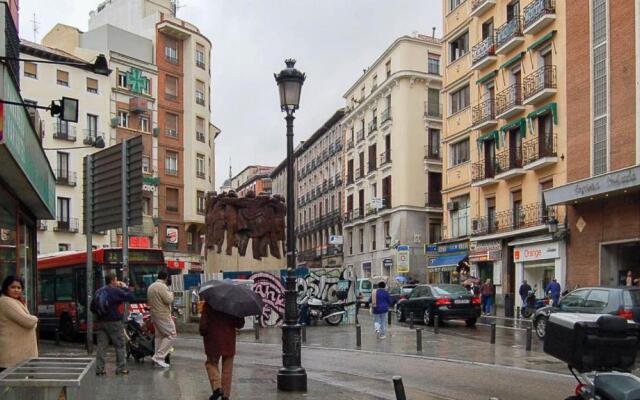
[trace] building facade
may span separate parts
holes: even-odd
[[[640,276],[640,66],[638,61],[640,45],[640,1],[616,2],[593,0],[581,3],[567,2],[566,19],[567,37],[572,38],[566,44],[567,65],[572,65],[572,73],[567,75],[567,97],[572,100],[567,106],[568,125],[573,130],[567,139],[567,184],[544,192],[548,204],[567,206],[567,219],[560,221],[560,231],[570,239],[567,251],[567,286],[624,285],[629,270],[635,280]]]
[[[400,273],[422,280],[426,278],[424,247],[430,240],[429,234],[440,230],[441,219],[440,182],[440,93],[441,86],[440,65],[441,43],[439,39],[420,35],[400,37],[375,61],[344,95],[348,107],[342,123],[346,143],[345,168],[346,175],[344,211],[344,264],[353,266],[360,276],[395,276]],[[403,249],[402,266],[398,269],[398,249]]]
[[[272,187],[271,174],[275,168],[268,166],[252,165],[245,168],[235,176],[231,178],[230,187],[240,197],[244,197],[250,191],[257,195],[261,193],[272,194]]]
[[[344,115],[344,109],[339,109],[314,133],[295,150],[295,167],[296,175],[294,185],[297,194],[295,207],[296,227],[297,265],[310,268],[327,267],[341,267],[343,250],[342,241],[342,208],[344,188],[343,179],[344,135],[340,121]],[[286,171],[280,175],[284,177],[284,189],[286,195]]]
[[[469,275],[494,281],[499,302],[506,297],[508,315],[513,311],[513,305],[522,302],[514,294],[524,279],[537,288],[540,297],[551,279],[556,278],[564,286],[566,271],[565,240],[549,233],[549,221],[564,220],[564,208],[546,204],[542,192],[565,183],[567,166],[566,152],[567,120],[565,59],[562,55],[566,45],[565,2],[549,0],[508,1],[504,0],[444,0],[445,49],[444,110],[443,164],[446,171],[443,184],[444,215],[442,252],[436,252],[430,260],[433,281],[457,282]],[[445,253],[451,247],[468,249],[452,257]]]

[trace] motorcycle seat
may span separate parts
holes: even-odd
[[[594,385],[596,389],[596,393],[605,396],[605,398],[620,400],[636,400],[640,399],[640,379],[630,374],[614,373],[603,373],[595,376]]]

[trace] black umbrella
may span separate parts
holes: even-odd
[[[242,284],[235,284],[230,281],[211,280],[202,285],[199,291],[199,296],[213,309],[227,314],[242,318],[247,316],[260,315],[262,312],[262,301],[259,295],[252,291],[249,286]]]

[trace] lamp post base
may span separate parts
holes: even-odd
[[[307,392],[307,375],[305,369],[301,367],[283,367],[279,369],[277,377],[277,385],[279,391],[294,392]]]

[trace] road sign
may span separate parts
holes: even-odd
[[[383,199],[381,198],[372,198],[370,202],[370,206],[375,209],[378,210],[383,208]]]
[[[409,246],[405,245],[398,245],[396,251],[397,249],[397,273],[408,273],[410,269],[410,250]]]
[[[383,267],[387,268],[391,268],[393,265],[393,260],[390,258],[386,258],[382,260]]]
[[[329,244],[336,245],[342,245],[343,243],[343,236],[339,235],[330,235],[329,240]]]

